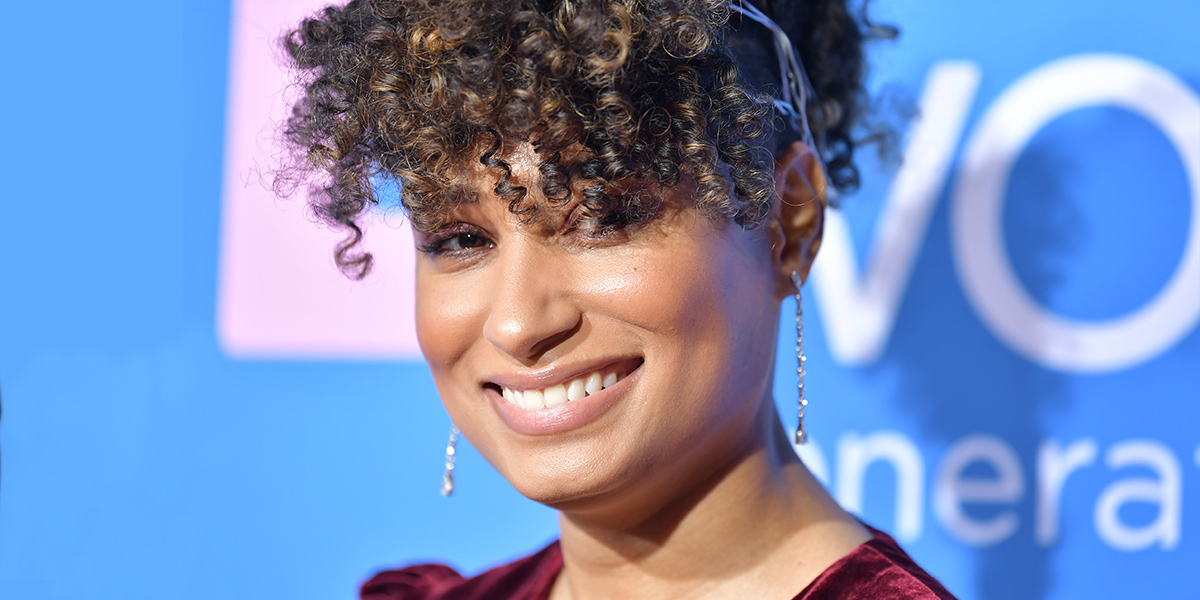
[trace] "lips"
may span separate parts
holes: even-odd
[[[560,406],[569,402],[573,402],[598,393],[604,389],[611,388],[628,374],[611,371],[604,373],[598,370],[564,383],[538,389],[523,390],[501,386],[502,397],[511,405],[528,410],[535,410]]]
[[[501,419],[515,432],[530,435],[541,435],[561,432],[580,427],[597,418],[618,402],[640,373],[642,358],[635,358],[612,362],[602,367],[573,371],[580,374],[564,377],[557,376],[556,372],[573,370],[563,369],[532,375],[507,376],[488,382],[485,386]]]

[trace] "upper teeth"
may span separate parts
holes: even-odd
[[[503,398],[509,403],[515,406],[527,409],[538,409],[559,406],[568,402],[578,400],[598,392],[615,384],[623,378],[615,373],[610,373],[602,375],[598,370],[589,374],[567,382],[542,389],[532,390],[519,390],[501,386]]]

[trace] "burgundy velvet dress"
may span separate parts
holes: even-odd
[[[547,600],[555,579],[563,564],[559,543],[555,542],[538,553],[467,579],[445,565],[422,565],[394,571],[381,572],[363,585],[360,600]],[[871,529],[874,537],[832,565],[795,596],[795,600],[954,600],[953,596],[935,579],[918,566],[887,534]]]

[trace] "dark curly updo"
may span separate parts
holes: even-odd
[[[356,247],[363,234],[356,220],[376,199],[377,178],[397,178],[401,184],[401,201],[415,228],[430,232],[446,225],[453,204],[473,201],[476,195],[461,184],[464,165],[475,160],[498,173],[494,193],[525,221],[537,220],[541,206],[511,179],[506,154],[528,141],[540,156],[540,190],[548,203],[564,203],[581,182],[584,208],[603,223],[621,226],[651,219],[659,210],[657,194],[621,193],[616,183],[632,179],[670,188],[686,177],[696,184],[695,206],[713,218],[729,218],[745,227],[759,226],[769,213],[773,187],[773,157],[764,140],[774,137],[779,120],[764,96],[779,88],[778,64],[766,30],[732,22],[728,0],[352,0],[344,7],[329,7],[305,21],[282,41],[303,89],[282,134],[295,160],[278,174],[277,185],[311,182],[311,203],[318,217],[351,232],[336,250],[337,265],[356,279],[370,271],[372,257]],[[823,154],[831,183],[842,191],[858,185],[851,128],[862,110],[863,31],[842,0],[754,1],[790,34],[816,91],[814,132],[825,141]]]

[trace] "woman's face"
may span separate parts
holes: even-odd
[[[596,231],[574,217],[575,200],[560,208],[546,208],[537,224],[523,226],[491,192],[497,175],[480,167],[467,175],[481,200],[454,208],[453,227],[437,235],[417,234],[425,252],[418,254],[417,283],[417,335],[442,399],[458,428],[495,468],[525,496],[563,510],[601,507],[607,498],[652,502],[673,490],[697,485],[763,434],[760,408],[768,406],[779,306],[769,227],[748,231],[727,221],[711,221],[693,208],[688,184],[665,191],[662,214],[647,225],[624,231]],[[537,156],[527,149],[511,159],[514,182],[537,194]]]

